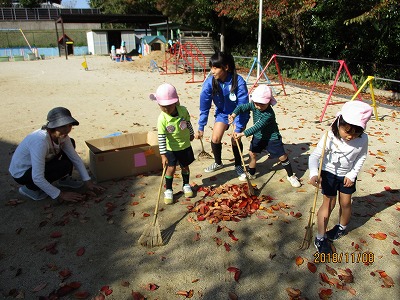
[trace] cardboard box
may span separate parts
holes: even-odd
[[[158,137],[156,132],[142,132],[136,133],[125,134],[103,138],[87,140],[86,144],[89,149],[89,167],[97,182],[145,173],[151,171],[162,170],[162,163],[158,145]]]

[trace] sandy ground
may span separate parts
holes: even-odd
[[[98,198],[74,205],[55,205],[50,199],[34,202],[18,195],[18,186],[7,172],[12,152],[24,136],[42,125],[49,110],[57,106],[68,107],[81,124],[70,133],[77,142],[77,149],[87,163],[85,140],[102,137],[115,132],[138,132],[155,130],[159,108],[147,98],[164,81],[176,86],[183,105],[187,106],[192,116],[192,124],[197,124],[201,83],[186,83],[191,74],[163,75],[148,70],[151,57],[124,63],[114,63],[107,57],[87,57],[89,70],[85,71],[81,65],[83,57],[69,57],[35,61],[0,63],[1,106],[0,113],[0,202],[0,297],[34,299],[49,295],[63,286],[80,287],[62,298],[70,299],[95,297],[103,287],[107,299],[134,299],[131,291],[140,293],[148,299],[185,299],[177,292],[194,290],[192,299],[289,299],[287,288],[298,289],[304,298],[317,299],[325,294],[329,299],[398,299],[400,282],[399,179],[399,111],[391,107],[378,107],[379,121],[370,121],[367,131],[370,136],[369,155],[357,182],[358,189],[353,198],[353,216],[349,234],[335,243],[338,256],[327,263],[316,263],[314,245],[303,251],[298,249],[303,239],[314,195],[313,187],[307,184],[308,177],[307,162],[310,152],[339,109],[339,105],[329,106],[322,123],[318,122],[327,94],[286,85],[286,97],[280,87],[276,87],[278,104],[275,108],[279,125],[296,173],[303,180],[303,187],[294,190],[287,181],[284,170],[272,160],[260,159],[258,178],[254,182],[259,189],[258,193],[273,200],[263,206],[270,210],[259,210],[250,217],[237,222],[220,222],[222,230],[218,231],[218,225],[197,221],[195,213],[188,213],[187,206],[205,196],[201,191],[189,202],[179,193],[180,177],[174,180],[176,204],[169,206],[162,204],[158,220],[163,231],[168,234],[162,247],[145,249],[136,242],[151,219],[145,214],[152,214],[160,180],[160,172],[101,183],[108,190]],[[224,146],[223,159],[227,167],[213,175],[201,171],[211,160],[196,160],[191,166],[191,183],[206,187],[224,184],[240,184],[233,171],[230,147]],[[228,267],[240,268],[241,274],[237,282]],[[200,152],[200,143],[195,140],[192,145],[196,155]],[[338,211],[336,207],[329,226],[336,224]],[[237,241],[229,236],[226,228],[233,230]],[[275,211],[268,207],[279,204],[284,208]],[[209,140],[211,129],[207,126],[205,136]],[[205,143],[206,152],[210,152],[210,143]],[[348,281],[349,270],[355,280]],[[162,64],[160,57],[154,57],[158,64]],[[302,213],[300,219],[291,215]],[[226,134],[224,142],[230,142]],[[58,232],[58,238],[51,238]]]

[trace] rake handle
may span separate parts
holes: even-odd
[[[159,205],[161,192],[163,184],[163,182],[167,167],[167,165],[164,165],[162,174],[159,188],[157,200],[154,212],[154,217],[152,225],[154,226],[155,222],[156,223],[158,212]]]
[[[323,148],[322,149],[319,165],[317,181],[318,181],[318,184],[315,189],[313,203],[312,207],[310,209],[310,214],[307,226],[306,228],[306,232],[301,246],[300,249],[307,249],[309,246],[311,242],[312,235],[311,230],[312,230],[313,222],[317,200],[318,195],[319,191],[319,183],[321,176],[323,160],[325,155],[325,151],[326,143],[328,132],[326,132],[324,136]]]
[[[204,148],[202,140],[202,138],[199,139],[201,143],[202,152],[204,152]]]

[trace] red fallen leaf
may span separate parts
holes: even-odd
[[[330,275],[335,276],[337,275],[337,271],[333,268],[327,265],[326,264],[326,269],[327,271]]]
[[[324,300],[329,299],[332,294],[332,289],[325,289],[321,288],[318,294],[320,299]]]
[[[222,239],[221,239],[217,237],[213,237],[213,240],[216,242],[217,246],[223,245],[222,244]]]
[[[145,300],[145,297],[139,292],[132,291],[132,294],[133,300]]]
[[[199,178],[203,177],[202,176],[202,174],[198,174],[194,177]]]
[[[229,232],[228,235],[233,241],[238,241],[238,239],[234,236],[232,232]]]
[[[192,298],[194,293],[194,292],[192,289],[188,291],[179,291],[175,294],[185,296],[187,298]]]
[[[94,299],[95,300],[105,300],[105,295],[101,293],[97,295],[96,295]],[[141,299],[141,300],[145,300],[143,299],[145,298]]]
[[[145,213],[143,213],[143,217],[149,217],[150,215],[151,214]]]
[[[76,255],[78,256],[82,256],[85,252],[85,248],[83,247],[82,247],[78,249]]]
[[[63,297],[70,293],[75,289],[69,286],[70,285],[66,285],[61,287],[56,291],[56,296],[61,297]]]
[[[64,279],[69,278],[67,277],[71,276],[72,273],[71,272],[69,269],[63,269],[65,270],[61,270],[59,273],[60,276]]]
[[[86,291],[81,291],[74,293],[74,297],[77,299],[87,299],[90,295],[90,293]]]
[[[51,233],[50,237],[53,238],[58,238],[62,236],[62,233],[60,232],[55,232]]]
[[[392,190],[389,186],[385,186],[384,189],[386,191],[391,191]]]
[[[80,288],[81,284],[80,282],[74,281],[75,282],[71,282],[67,284],[67,285],[73,289],[77,289]]]
[[[199,241],[201,236],[198,232],[196,232],[193,238],[193,241]]]
[[[347,283],[351,283],[354,282],[354,278],[351,270],[347,268],[345,269],[338,269],[338,274],[339,279]]]
[[[153,283],[148,283],[144,288],[149,291],[153,291],[159,288],[159,286]]]
[[[299,266],[303,264],[304,260],[302,257],[298,256],[297,258],[296,256],[296,265]]]
[[[137,201],[135,201],[130,204],[133,206],[137,205],[140,203]]]
[[[330,284],[330,282],[329,278],[326,273],[319,273],[319,274],[321,281],[326,283]]]
[[[380,240],[385,240],[387,236],[385,233],[379,232],[375,234],[373,233],[368,234],[373,238]]]
[[[393,240],[393,244],[397,246],[399,246],[400,244],[400,243],[395,240]]]
[[[234,293],[233,292],[229,292],[228,294],[229,298],[229,300],[238,300],[238,296]]]
[[[374,277],[375,276],[377,275],[373,272],[370,272],[370,275]]]
[[[229,267],[228,266],[227,271],[235,273],[241,270],[235,267]]]
[[[237,282],[239,282],[239,279],[241,275],[242,271],[238,270],[238,271],[234,273],[234,280]]]
[[[286,288],[286,290],[288,294],[290,299],[299,299],[300,295],[301,295],[301,291],[298,289],[290,288]]]
[[[393,279],[389,276],[385,276],[387,277],[383,277],[382,279],[385,287],[389,288],[393,286],[394,286],[394,282]]]
[[[399,253],[393,248],[391,251],[392,254],[395,255],[399,255]]]
[[[104,286],[99,290],[101,291],[107,296],[111,294],[113,291],[114,290],[110,289],[108,285]]]
[[[310,272],[315,273],[317,269],[316,265],[313,263],[309,262],[308,261],[307,266]]]
[[[226,251],[228,252],[232,249],[230,249],[230,244],[229,244],[225,242],[224,245]]]

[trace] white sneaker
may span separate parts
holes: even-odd
[[[223,164],[220,165],[214,162],[214,163],[209,166],[208,167],[204,169],[204,171],[210,173],[208,172],[213,172],[222,168],[223,168]]]
[[[27,186],[22,186],[19,188],[19,192],[20,194],[30,198],[31,199],[37,201],[43,200],[43,199],[47,198],[48,195],[43,191],[41,190],[32,190],[26,187]]]
[[[167,189],[164,193],[164,203],[168,205],[171,204],[173,204],[173,193],[172,189]]]
[[[245,173],[241,173],[243,174],[239,175],[238,179],[241,181],[247,181],[247,178]]]
[[[62,187],[66,187],[70,188],[77,189],[83,186],[83,181],[73,179],[71,176],[67,176],[58,180],[58,185]]]
[[[301,184],[296,176],[293,174],[291,177],[287,176],[287,179],[293,187],[297,188],[301,186]]]
[[[185,184],[183,187],[183,191],[186,198],[189,198],[193,197],[193,192],[190,185],[189,184]]]

